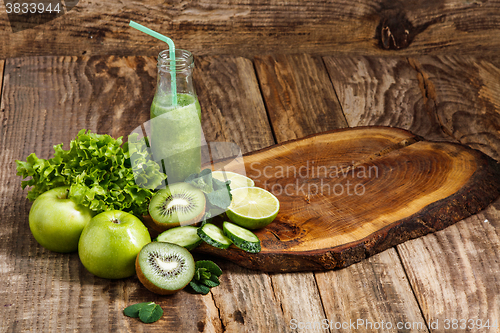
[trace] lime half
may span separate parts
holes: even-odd
[[[232,222],[248,229],[256,229],[264,227],[271,223],[277,216],[279,209],[279,201],[273,194],[259,187],[243,187],[231,190],[232,198],[231,203],[226,213],[228,217]]]
[[[230,189],[233,190],[237,188],[246,187],[253,187],[255,182],[251,179],[247,177],[237,173],[229,171],[215,171],[213,172],[212,173],[212,177],[219,180],[224,181],[229,180],[231,181],[230,185]]]

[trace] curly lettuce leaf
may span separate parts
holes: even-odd
[[[61,144],[54,146],[54,157],[47,160],[38,158],[34,153],[28,156],[25,162],[16,160],[17,168],[17,174],[23,178],[21,185],[23,189],[28,186],[32,187],[28,193],[28,199],[32,201],[46,191],[59,186],[70,186],[69,197],[96,212],[116,209],[126,211],[138,216],[147,215],[147,206],[155,188],[161,184],[167,176],[160,171],[159,165],[153,161],[149,152],[146,139],[139,139],[135,136],[131,135],[128,142],[122,146],[122,137],[115,139],[108,135],[101,135],[82,129],[71,143],[69,150],[64,150]],[[141,166],[140,171],[131,165],[131,153],[134,158],[134,163]],[[32,179],[23,180],[29,177]]]

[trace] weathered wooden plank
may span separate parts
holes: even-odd
[[[284,304],[296,304],[287,317],[288,322],[295,318],[298,330],[298,323],[318,323],[326,320],[334,325],[330,330],[335,332],[335,322],[347,322],[361,318],[358,310],[349,306],[349,300],[341,290],[349,290],[352,294],[364,307],[374,321],[394,321],[398,318],[419,318],[423,321],[414,298],[402,271],[401,263],[394,250],[391,249],[380,254],[374,259],[367,260],[352,266],[346,271],[330,271],[322,273],[305,273],[301,287],[286,278],[286,274],[272,275],[273,279],[281,282],[275,285],[281,286],[283,295],[288,295]],[[339,124],[338,119],[342,119],[341,109],[335,106],[337,102],[319,104],[320,109],[316,110],[313,106],[318,107],[318,101],[335,100],[334,91],[327,86],[332,84],[326,76],[326,70],[321,63],[311,61],[315,58],[307,56],[295,56],[293,57],[281,57],[277,59],[293,59],[294,61],[281,61],[278,65],[276,59],[268,57],[258,57],[255,61],[261,87],[275,131],[276,135],[284,140],[299,137],[296,133],[303,135],[336,128]],[[312,287],[305,292],[308,279],[316,279],[324,311],[315,310],[311,313],[291,298],[288,291],[298,287],[304,295],[299,302],[303,302],[303,297],[313,298],[316,292]],[[366,281],[380,281],[381,289],[358,289]],[[297,124],[298,129],[289,132],[278,128],[279,123]],[[302,83],[300,90],[293,86],[297,77],[305,78],[309,84]],[[341,279],[342,284],[338,291],[330,285],[330,279]],[[335,305],[331,302],[332,298],[346,306],[340,312],[336,311]],[[388,269],[398,270],[400,279],[395,279],[386,273]],[[314,100],[301,99],[300,95],[316,95]],[[380,304],[391,307],[391,312],[384,312]],[[324,328],[316,326],[314,331],[322,332]],[[319,121],[315,121],[318,115],[326,115]],[[309,77],[310,72],[316,72],[313,78]],[[282,112],[288,109],[295,110],[295,112]],[[408,302],[400,302],[403,298]],[[275,96],[279,94],[287,97]],[[353,273],[358,271],[364,274]]]
[[[464,220],[455,225],[431,235],[410,241],[397,247],[423,313],[433,332],[439,332],[449,328],[456,332],[474,331],[485,330],[481,325],[489,325],[492,332],[498,332],[500,312],[500,301],[498,297],[500,293],[500,285],[497,280],[500,273],[500,237],[499,233],[500,221],[499,200],[481,213]]]
[[[226,56],[207,56],[196,59],[195,70],[195,85],[202,109],[202,123],[206,140],[208,142],[224,141],[237,143],[243,153],[271,145],[274,142],[252,63],[249,59]],[[210,290],[219,312],[222,328],[228,332],[246,331],[251,332],[286,332],[284,316],[279,303],[276,299],[273,283],[269,275],[242,268],[232,263],[218,260],[224,272],[219,286]]]
[[[285,322],[285,332],[301,332],[304,328],[301,323],[319,323],[326,318],[324,309],[316,281],[312,272],[298,272],[297,273],[279,274],[275,273],[270,275],[272,280],[273,288],[274,292],[282,310]],[[312,329],[308,332],[327,332],[327,331],[319,329]]]
[[[362,126],[375,125],[392,126],[406,129],[429,140],[445,140],[449,141],[451,137],[445,134],[441,129],[439,120],[434,112],[430,112],[426,107],[426,101],[419,86],[420,81],[414,69],[408,62],[406,58],[400,57],[334,57],[326,56],[324,60],[336,91],[343,108],[343,111],[350,126]]]
[[[7,8],[3,7],[0,13],[0,58],[15,57],[26,55],[102,55],[106,54],[155,56],[165,44],[128,27],[129,20],[134,20],[173,38],[177,46],[190,50],[197,54],[228,54],[250,56],[271,52],[288,53],[306,52],[320,54],[345,53],[370,54],[374,55],[457,52],[482,53],[495,53],[500,43],[498,37],[500,4],[495,1],[428,0],[417,2],[376,0],[350,1],[337,0],[293,1],[264,0],[251,2],[235,0],[229,0],[215,3],[209,0],[201,0],[186,2],[167,2],[155,1],[145,4],[138,0],[124,2],[117,0],[102,2],[91,0],[81,0],[71,9],[67,3],[67,13],[38,26],[26,24],[27,20],[22,15],[7,14]],[[384,47],[395,49],[387,51]]]
[[[166,310],[165,316],[158,322],[147,327],[148,331],[180,330],[184,332],[220,332],[221,326],[217,308],[211,298],[182,291],[172,297],[159,297],[149,292],[134,278],[116,281],[97,278],[86,271],[80,263],[77,254],[64,255],[50,252],[39,246],[31,235],[28,225],[29,204],[20,186],[20,179],[16,175],[14,159],[25,159],[29,153],[34,152],[40,157],[47,158],[51,156],[52,145],[63,142],[67,145],[81,128],[87,128],[100,133],[108,133],[114,136],[126,135],[149,118],[149,108],[153,95],[155,80],[155,60],[151,58],[136,57],[126,58],[112,57],[106,58],[37,57],[6,60],[2,106],[2,112],[0,161],[5,167],[0,170],[0,207],[2,218],[6,219],[0,232],[0,284],[2,304],[0,308],[2,331],[35,331],[61,330],[68,331],[78,329],[93,331],[140,331],[145,329],[142,323],[122,315],[123,308],[135,302],[156,301]]]
[[[195,86],[202,108],[202,122],[205,136],[207,141],[235,142],[241,149],[241,153],[244,153],[266,147],[274,143],[274,141],[252,63],[249,59],[227,56],[206,56],[202,57],[196,57],[194,79]]]
[[[338,101],[321,58],[304,54],[296,55],[255,56],[255,64],[259,77],[262,92],[264,96],[272,126],[278,143],[285,141],[300,138],[312,134],[332,129],[343,128],[347,126]]]
[[[337,331],[341,329],[357,332],[428,332],[426,323],[422,316],[397,253],[393,248],[384,252],[369,258],[362,262],[334,272],[321,272],[315,273],[322,300],[328,320],[329,326]]]
[[[450,327],[458,332],[479,330],[478,323],[498,324],[500,301],[496,296],[500,293],[498,286],[500,243],[497,229],[500,221],[498,200],[484,211],[435,234],[402,244],[397,247],[423,313],[431,328],[437,332]],[[480,150],[497,159],[500,155],[500,141],[498,136],[500,100],[500,89],[497,76],[499,72],[498,60],[491,62],[470,57],[419,57],[409,61],[419,73],[423,94],[429,98],[428,108],[439,116],[443,129],[458,141]],[[496,331],[498,327],[489,329]]]
[[[451,136],[458,141],[480,150],[498,160],[500,159],[500,134],[498,130],[500,126],[500,87],[498,79],[500,75],[500,63],[495,64],[488,61],[473,57],[440,56],[436,57],[424,57],[410,58],[410,63],[418,72],[420,84],[428,112],[436,114],[442,128]]]

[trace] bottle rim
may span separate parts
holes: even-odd
[[[191,52],[186,50],[180,49],[175,49],[175,61],[176,71],[178,71],[194,67],[194,58]],[[170,67],[172,62],[170,56],[170,52],[168,49],[160,52],[158,56],[157,62],[157,66],[163,69],[170,69]]]

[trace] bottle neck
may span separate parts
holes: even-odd
[[[192,71],[194,64],[194,60],[193,56],[190,51],[179,49],[175,49],[175,58],[174,62],[170,56],[170,51],[168,50],[161,51],[158,56],[157,63],[158,71],[164,71],[169,72],[175,67],[176,72]]]
[[[196,95],[192,80],[192,74],[194,66],[194,58],[190,52],[182,49],[178,49],[175,51],[176,55],[175,59],[173,62],[170,56],[169,50],[165,50],[159,53],[157,64],[157,84],[155,96],[155,99],[160,98],[165,101],[167,96],[171,96],[173,87],[172,82],[175,78],[175,83],[177,95],[182,94],[186,94],[194,96],[196,99]]]

